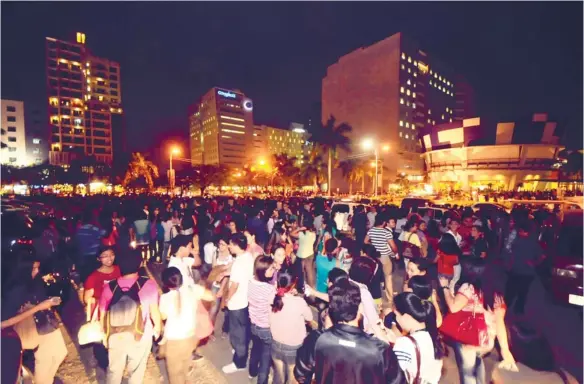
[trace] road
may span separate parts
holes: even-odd
[[[561,365],[582,382],[583,355],[582,350],[583,330],[582,321],[577,311],[573,308],[555,305],[540,283],[536,281],[531,288],[526,307],[526,315],[549,339],[556,351]],[[84,323],[84,313],[78,298],[75,294],[63,309],[62,316],[63,323],[62,330],[65,337],[69,354],[59,370],[57,383],[73,384],[86,383],[104,383],[104,371],[97,367],[91,348],[79,346],[75,340],[79,327]],[[220,337],[220,329],[223,319],[221,314],[218,321],[216,340],[198,349],[204,358],[194,362],[187,383],[208,384],[238,384],[250,382],[246,371],[226,376],[221,371],[221,367],[231,362],[231,347],[228,340]],[[148,384],[168,382],[164,361],[157,361],[151,354],[144,383]],[[450,384],[458,384],[459,380],[452,350],[450,350],[449,356],[445,359],[441,383]],[[486,358],[487,373],[491,371],[499,356],[495,351]],[[148,269],[154,277],[158,277],[162,267],[150,264]],[[399,275],[394,282],[395,290],[402,285],[402,279]]]

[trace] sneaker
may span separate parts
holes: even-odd
[[[222,372],[226,374],[230,374],[245,370],[247,369],[245,368],[238,368],[233,362],[223,367],[222,368]]]

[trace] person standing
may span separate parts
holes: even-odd
[[[255,259],[254,268],[254,279],[250,280],[248,295],[250,322],[251,320],[251,330],[252,348],[250,353],[249,370],[249,377],[257,377],[257,384],[267,384],[270,369],[272,337],[270,331],[270,319],[271,305],[276,294],[276,287],[270,283],[274,271],[271,267],[273,263],[273,259],[269,256],[261,256]]]
[[[405,383],[404,374],[398,363],[396,356],[388,344],[364,332],[360,327],[359,323],[362,318],[361,295],[359,287],[355,284],[346,279],[342,279],[331,286],[328,293],[329,297],[329,308],[328,313],[334,325],[330,328],[322,332],[313,332],[303,343],[297,352],[294,376],[300,384],[315,382],[319,384],[332,383],[364,383],[371,384],[394,383]]]
[[[248,347],[250,339],[250,324],[248,306],[248,294],[249,282],[253,278],[254,270],[254,259],[252,255],[246,251],[248,245],[246,237],[241,233],[232,234],[229,244],[229,250],[235,257],[231,270],[229,286],[226,299],[229,321],[229,335],[231,344],[234,351],[233,362],[223,367],[222,370],[225,374],[231,374],[246,368],[248,353]]]
[[[302,227],[298,229],[290,235],[298,238],[298,249],[296,255],[301,261],[302,267],[306,281],[309,286],[314,286],[315,282],[314,248],[314,244],[316,241],[316,234],[314,230],[312,217],[305,215]]]
[[[458,232],[460,225],[460,219],[455,216],[450,219],[448,226],[449,230],[448,229],[447,233],[453,236],[459,249],[460,249],[462,241],[462,237]],[[461,267],[460,263],[453,265],[453,275],[450,281],[450,290],[453,295],[456,292],[455,287],[461,276]]]
[[[382,263],[385,283],[385,289],[390,308],[393,298],[393,281],[392,276],[393,270],[392,257],[397,257],[397,248],[391,231],[387,227],[386,229],[387,220],[384,214],[380,214],[375,217],[374,227],[369,230],[365,239],[365,243],[371,243],[380,254],[380,262]]]
[[[534,236],[530,236],[530,230],[528,221],[517,222],[517,236],[512,246],[508,277],[505,292],[505,300],[509,308],[516,304],[514,312],[517,314],[524,314],[525,306],[530,287],[536,275],[536,267],[544,258],[543,250]]]
[[[353,250],[353,254],[359,254],[365,242],[365,238],[367,234],[368,223],[368,219],[364,211],[363,205],[358,205],[355,209],[355,213],[352,219],[351,225],[355,236],[355,249]]]

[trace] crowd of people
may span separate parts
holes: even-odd
[[[538,241],[543,223],[553,222],[553,215],[531,216],[526,212],[502,213],[477,213],[465,208],[450,209],[440,221],[392,206],[357,206],[350,220],[350,232],[342,231],[335,222],[336,211],[325,200],[179,199],[146,197],[129,201],[97,199],[87,203],[79,221],[71,224],[76,249],[74,262],[83,282],[81,299],[86,308],[88,322],[99,322],[103,337],[92,346],[98,364],[106,370],[107,383],[118,384],[127,370],[130,384],[144,382],[147,358],[154,348],[159,359],[165,359],[170,383],[185,383],[193,362],[201,357],[197,348],[204,342],[214,343],[218,337],[230,338],[232,361],[221,369],[227,375],[244,370],[260,384],[273,383],[439,383],[443,372],[443,360],[452,349],[457,363],[461,383],[486,383],[489,376],[494,383],[572,382],[573,378],[558,366],[548,342],[524,318],[526,298],[544,255]],[[24,349],[34,349],[35,383],[51,383],[67,352],[54,310],[60,300],[46,297],[39,272],[43,251],[22,257],[3,297],[3,330],[34,318],[35,338],[18,331]],[[496,348],[501,358],[494,372],[486,372],[484,357]],[[146,266],[158,265],[159,275],[155,277]],[[501,274],[507,274],[506,286],[501,286]],[[506,321],[506,312],[512,309],[515,316]]]

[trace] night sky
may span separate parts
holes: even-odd
[[[496,120],[516,120],[538,111],[547,112],[573,134],[571,141],[581,145],[583,105],[582,89],[583,53],[583,7],[581,2],[559,3],[502,3],[424,3],[420,2],[368,3],[257,2],[253,3],[212,2],[208,3],[101,2],[97,3],[1,3],[2,38],[1,43],[2,98],[25,100],[25,106],[46,103],[44,38],[73,39],[76,31],[86,32],[87,44],[94,54],[117,61],[121,64],[122,100],[125,109],[130,150],[149,150],[171,133],[187,137],[187,107],[212,86],[240,89],[255,101],[254,122],[287,127],[291,121],[303,122],[320,98],[321,82],[327,67],[343,55],[401,31],[417,41],[429,55],[435,56],[465,77],[475,88],[478,114]]]

